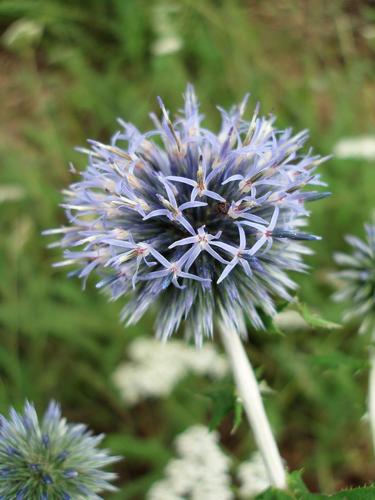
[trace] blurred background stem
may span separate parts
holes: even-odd
[[[375,349],[372,345],[370,348],[370,370],[369,379],[368,398],[369,416],[373,447],[375,454]],[[372,336],[375,337],[375,335]]]

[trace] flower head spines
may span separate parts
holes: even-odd
[[[349,320],[353,318],[361,318],[362,320],[360,332],[366,332],[372,329],[375,340],[375,224],[365,224],[366,241],[352,235],[348,235],[344,238],[352,248],[352,252],[349,254],[338,252],[333,255],[337,264],[345,268],[341,271],[334,274],[344,284],[333,296],[336,301],[349,301],[353,304],[347,311],[343,320]]]
[[[77,264],[80,269],[77,273],[84,281],[94,272],[100,275],[99,287],[107,288],[114,300],[133,291],[133,297],[124,309],[123,317],[135,322],[159,297],[161,305],[157,333],[168,338],[186,317],[193,322],[197,342],[205,335],[211,336],[215,310],[219,310],[239,326],[244,324],[236,315],[248,314],[255,327],[263,326],[259,309],[271,314],[275,311],[274,300],[278,296],[284,299],[294,284],[284,276],[287,270],[305,270],[301,259],[306,250],[296,240],[316,239],[298,229],[309,213],[304,207],[304,202],[322,198],[326,193],[305,190],[311,185],[322,184],[315,170],[322,159],[310,152],[303,154],[299,152],[307,139],[307,131],[293,135],[291,129],[280,131],[274,127],[274,117],[260,117],[258,105],[250,121],[244,119],[247,97],[228,113],[222,110],[222,127],[218,136],[202,127],[198,103],[193,87],[188,85],[185,96],[185,107],[174,121],[159,98],[162,121],[153,116],[155,129],[143,134],[131,124],[119,121],[123,130],[115,134],[109,146],[95,141],[91,142],[92,152],[85,150],[89,163],[79,182],[74,183],[65,193],[64,209],[72,226],[55,231],[62,234],[60,245],[65,251],[63,265]],[[156,135],[162,143],[153,140]]]
[[[100,499],[99,492],[115,490],[111,483],[116,476],[112,473],[103,471],[102,468],[118,460],[118,457],[111,457],[106,450],[97,449],[104,436],[93,436],[84,425],[67,423],[62,417],[59,405],[53,400],[40,420],[32,403],[26,402],[22,414],[11,408],[9,418],[1,416],[0,441],[0,498],[30,499],[45,498],[50,500],[67,499]]]

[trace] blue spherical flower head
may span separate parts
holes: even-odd
[[[333,298],[337,301],[347,301],[351,305],[344,316],[344,320],[350,320],[354,318],[361,319],[361,324],[360,333],[373,331],[375,340],[375,224],[365,224],[366,240],[363,241],[355,236],[349,235],[345,238],[352,249],[351,253],[347,254],[339,252],[334,255],[335,261],[346,269],[334,274],[343,282],[342,288],[334,294]]]
[[[18,413],[12,408],[8,419],[0,415],[0,499],[19,500],[70,500],[101,499],[98,493],[115,489],[110,483],[117,475],[101,469],[118,460],[118,457],[111,457],[106,450],[99,450],[98,446],[104,435],[94,436],[83,424],[69,424],[61,415],[60,407],[53,401],[40,421],[33,405],[26,402],[23,413]]]
[[[291,129],[279,130],[274,127],[274,117],[258,117],[258,106],[249,122],[244,117],[247,98],[228,113],[221,110],[222,126],[218,135],[201,126],[202,119],[193,87],[188,85],[185,96],[185,107],[173,122],[161,101],[162,118],[151,115],[155,128],[143,134],[131,124],[119,120],[122,129],[113,136],[110,146],[90,140],[91,150],[83,150],[88,156],[89,163],[81,178],[66,191],[65,210],[70,225],[47,233],[63,233],[59,244],[64,250],[65,260],[58,265],[73,264],[77,270],[73,272],[85,281],[94,270],[100,277],[97,287],[107,289],[113,299],[130,295],[122,316],[130,323],[136,322],[152,305],[158,304],[157,335],[167,339],[185,319],[188,332],[200,343],[203,337],[212,335],[214,318],[221,319],[245,336],[245,315],[257,329],[263,327],[262,314],[275,315],[275,299],[290,300],[295,284],[288,276],[288,271],[305,271],[302,255],[309,252],[300,242],[318,238],[300,230],[309,214],[304,202],[320,199],[328,194],[304,188],[322,184],[314,170],[326,158],[300,152],[308,136],[306,131],[293,135]]]

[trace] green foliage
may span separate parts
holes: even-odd
[[[0,160],[0,411],[5,411],[10,404],[20,405],[26,396],[42,408],[52,396],[60,401],[69,420],[87,422],[95,431],[108,433],[107,443],[126,458],[117,467],[120,491],[111,498],[122,500],[144,498],[152,482],[161,476],[175,435],[196,422],[219,426],[224,447],[236,461],[245,460],[254,447],[245,422],[240,423],[240,408],[231,384],[222,389],[206,381],[187,379],[168,400],[143,403],[126,409],[111,381],[112,373],[126,354],[130,341],[138,335],[152,335],[151,318],[145,318],[137,327],[123,328],[118,319],[122,303],[108,303],[90,282],[83,293],[78,282],[50,267],[59,257],[58,252],[46,249],[41,231],[64,223],[59,191],[75,179],[68,169],[69,160],[82,169],[86,160],[72,149],[77,145],[84,145],[87,137],[106,141],[115,130],[118,115],[146,129],[149,109],[157,110],[155,95],[163,95],[169,108],[179,108],[186,81],[194,82],[207,116],[206,125],[214,128],[218,122],[216,103],[227,107],[241,99],[245,92],[251,91],[250,107],[260,100],[263,113],[274,112],[280,125],[292,125],[295,130],[309,127],[316,152],[329,155],[338,139],[349,136],[374,134],[375,85],[373,64],[375,45],[372,34],[375,11],[370,3],[316,0],[312,3],[289,0],[278,2],[195,0],[83,0],[0,0],[0,15],[4,30],[18,20],[32,21],[37,29],[17,47],[2,37],[0,88],[2,92]],[[302,469],[309,489],[330,493],[352,485],[367,484],[375,478],[368,428],[361,418],[365,412],[367,359],[366,337],[358,337],[355,324],[338,329],[342,306],[331,303],[332,252],[344,248],[343,233],[358,233],[374,208],[375,169],[369,161],[332,159],[320,170],[334,195],[312,206],[311,229],[324,239],[310,245],[317,252],[307,259],[312,272],[297,278],[300,285],[298,309],[310,327],[278,331],[269,324],[268,332],[249,332],[248,354],[273,391],[265,399],[270,418],[291,471]],[[178,7],[167,20],[181,40],[180,50],[158,55],[154,47],[160,36],[160,22],[155,10],[168,3]],[[337,498],[369,499],[375,493],[370,488],[344,491]],[[210,391],[213,404],[204,396]],[[308,493],[313,499],[326,497]]]
[[[288,491],[285,492],[271,488],[265,492],[257,496],[255,500],[324,500],[328,499],[347,500],[373,500],[375,492],[375,487],[370,486],[361,488],[354,488],[342,491],[337,494],[329,495],[315,494],[310,492],[305,485],[299,472],[290,473],[288,484]]]
[[[298,301],[297,301],[295,305],[296,309],[300,312],[301,315],[308,325],[314,328],[326,329],[329,330],[339,328],[342,326],[338,324],[331,321],[328,321],[322,318],[317,314],[310,311],[307,305]]]
[[[216,387],[211,389],[206,392],[207,396],[211,399],[212,403],[211,408],[211,418],[209,424],[210,431],[216,429],[227,415],[231,414],[233,419],[233,426],[231,432],[234,433],[238,428],[242,422],[243,410],[241,399],[237,396],[233,390],[233,385],[226,383],[220,385],[216,383]]]
[[[282,491],[271,488],[256,497],[259,500],[308,500],[315,495],[310,494],[308,490],[301,477],[301,473],[297,471],[289,475],[288,480],[288,487],[286,492]]]

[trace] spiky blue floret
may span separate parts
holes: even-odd
[[[375,340],[375,224],[365,224],[366,241],[363,241],[355,236],[349,235],[345,238],[352,250],[350,254],[347,254],[339,252],[334,254],[334,258],[337,263],[345,269],[334,274],[345,284],[333,296],[336,301],[346,301],[350,303],[350,307],[344,316],[344,320],[350,320],[353,318],[357,318],[361,319],[361,332],[373,331]]]
[[[185,95],[185,107],[173,123],[161,101],[162,121],[151,114],[156,129],[142,135],[132,124],[119,120],[122,130],[115,134],[109,146],[90,140],[91,149],[82,151],[88,155],[89,163],[80,180],[69,187],[64,205],[69,226],[46,232],[64,235],[58,245],[65,249],[65,260],[58,265],[75,265],[78,270],[73,272],[85,281],[92,270],[102,277],[96,287],[108,289],[113,300],[127,295],[131,296],[123,311],[123,318],[133,324],[158,300],[157,336],[168,338],[185,319],[188,331],[200,343],[203,337],[212,335],[214,317],[220,316],[241,334],[245,334],[244,316],[248,316],[255,327],[263,328],[260,311],[269,315],[275,314],[275,297],[290,301],[295,284],[287,275],[287,271],[305,271],[301,255],[309,252],[298,240],[313,240],[318,238],[300,231],[309,214],[304,203],[328,195],[317,190],[305,191],[306,185],[323,185],[315,173],[316,167],[327,158],[299,152],[308,137],[306,130],[294,136],[291,129],[277,130],[274,126],[274,117],[258,117],[258,106],[249,122],[243,119],[247,98],[229,113],[222,111],[222,127],[217,135],[201,126],[202,119],[193,87],[189,85]]]
[[[42,419],[39,420],[34,406],[26,401],[23,413],[17,413],[14,409],[10,410],[9,418],[0,415],[0,498],[8,500],[65,500],[102,499],[97,493],[116,490],[110,483],[117,476],[113,473],[107,472],[101,469],[119,459],[109,455],[107,450],[97,448],[104,436],[93,436],[86,426],[81,424],[70,424],[62,417],[59,405],[52,400]]]

